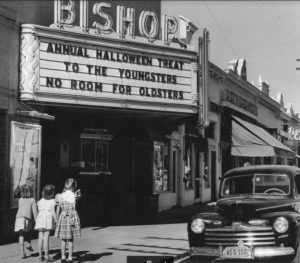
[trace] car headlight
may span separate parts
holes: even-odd
[[[288,220],[286,218],[282,217],[277,217],[273,224],[273,226],[274,230],[278,233],[283,233],[287,231],[289,226]]]
[[[205,228],[205,224],[202,219],[198,218],[196,219],[194,219],[191,224],[191,229],[193,232],[198,234],[203,232]]]

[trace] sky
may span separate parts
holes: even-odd
[[[192,44],[196,46],[198,38],[202,33],[205,27],[210,33],[209,60],[222,69],[227,69],[229,61],[235,58],[245,58],[247,66],[247,77],[248,81],[257,87],[259,76],[270,85],[270,97],[276,97],[278,93],[282,92],[285,108],[291,102],[295,113],[300,113],[300,70],[296,70],[300,63],[295,60],[300,58],[300,1],[252,1],[248,0],[242,1],[209,1],[195,0],[191,1],[169,0],[161,0],[162,6],[162,14],[177,17],[181,15],[187,18],[199,28],[192,38]]]

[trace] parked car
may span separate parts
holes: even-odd
[[[219,191],[214,213],[199,213],[193,216],[188,224],[188,235],[191,255],[195,257],[201,256],[210,259],[228,260],[265,261],[295,262],[300,263],[300,259],[298,250],[300,230],[300,169],[294,166],[280,165],[261,165],[259,166],[251,166],[232,169],[224,174],[221,179]]]

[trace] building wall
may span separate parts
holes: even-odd
[[[211,108],[210,104],[208,104],[209,109],[208,114],[208,118],[210,123],[214,123],[214,138],[208,138],[207,134],[204,134],[208,141],[208,149],[207,153],[208,163],[207,163],[210,175],[213,168],[213,162],[211,158],[212,156],[212,152],[215,152],[216,157],[215,162],[215,176],[210,176],[210,180],[209,187],[206,187],[205,181],[203,177],[202,178],[201,190],[202,194],[202,201],[207,202],[213,200],[217,197],[219,186],[219,179],[221,175],[222,160],[221,155],[220,149],[221,133],[221,116],[220,112],[216,112],[215,110]],[[222,101],[224,86],[224,81],[211,75],[210,74],[209,82],[208,97],[208,101],[217,105],[221,105]]]
[[[11,233],[13,229],[10,223],[13,213],[10,209],[10,187],[11,187],[9,163],[10,131],[10,120],[16,108],[17,91],[18,83],[18,52],[15,51],[19,48],[18,41],[18,27],[16,21],[17,15],[11,10],[6,8],[0,7],[0,34],[2,37],[1,42],[2,44],[0,48],[0,194],[1,198],[0,205],[0,219],[1,225],[0,230],[2,234],[0,236],[0,243],[4,242],[4,237]]]
[[[276,103],[274,103],[278,105],[274,105],[273,107],[269,106],[270,107],[265,106],[260,103],[258,103],[258,112],[257,121],[267,127],[272,128],[282,128],[280,127],[282,123],[278,117],[279,113],[279,105]]]

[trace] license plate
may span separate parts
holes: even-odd
[[[239,258],[246,259],[251,258],[251,251],[249,247],[245,246],[241,247],[226,247],[223,251],[223,258]]]

